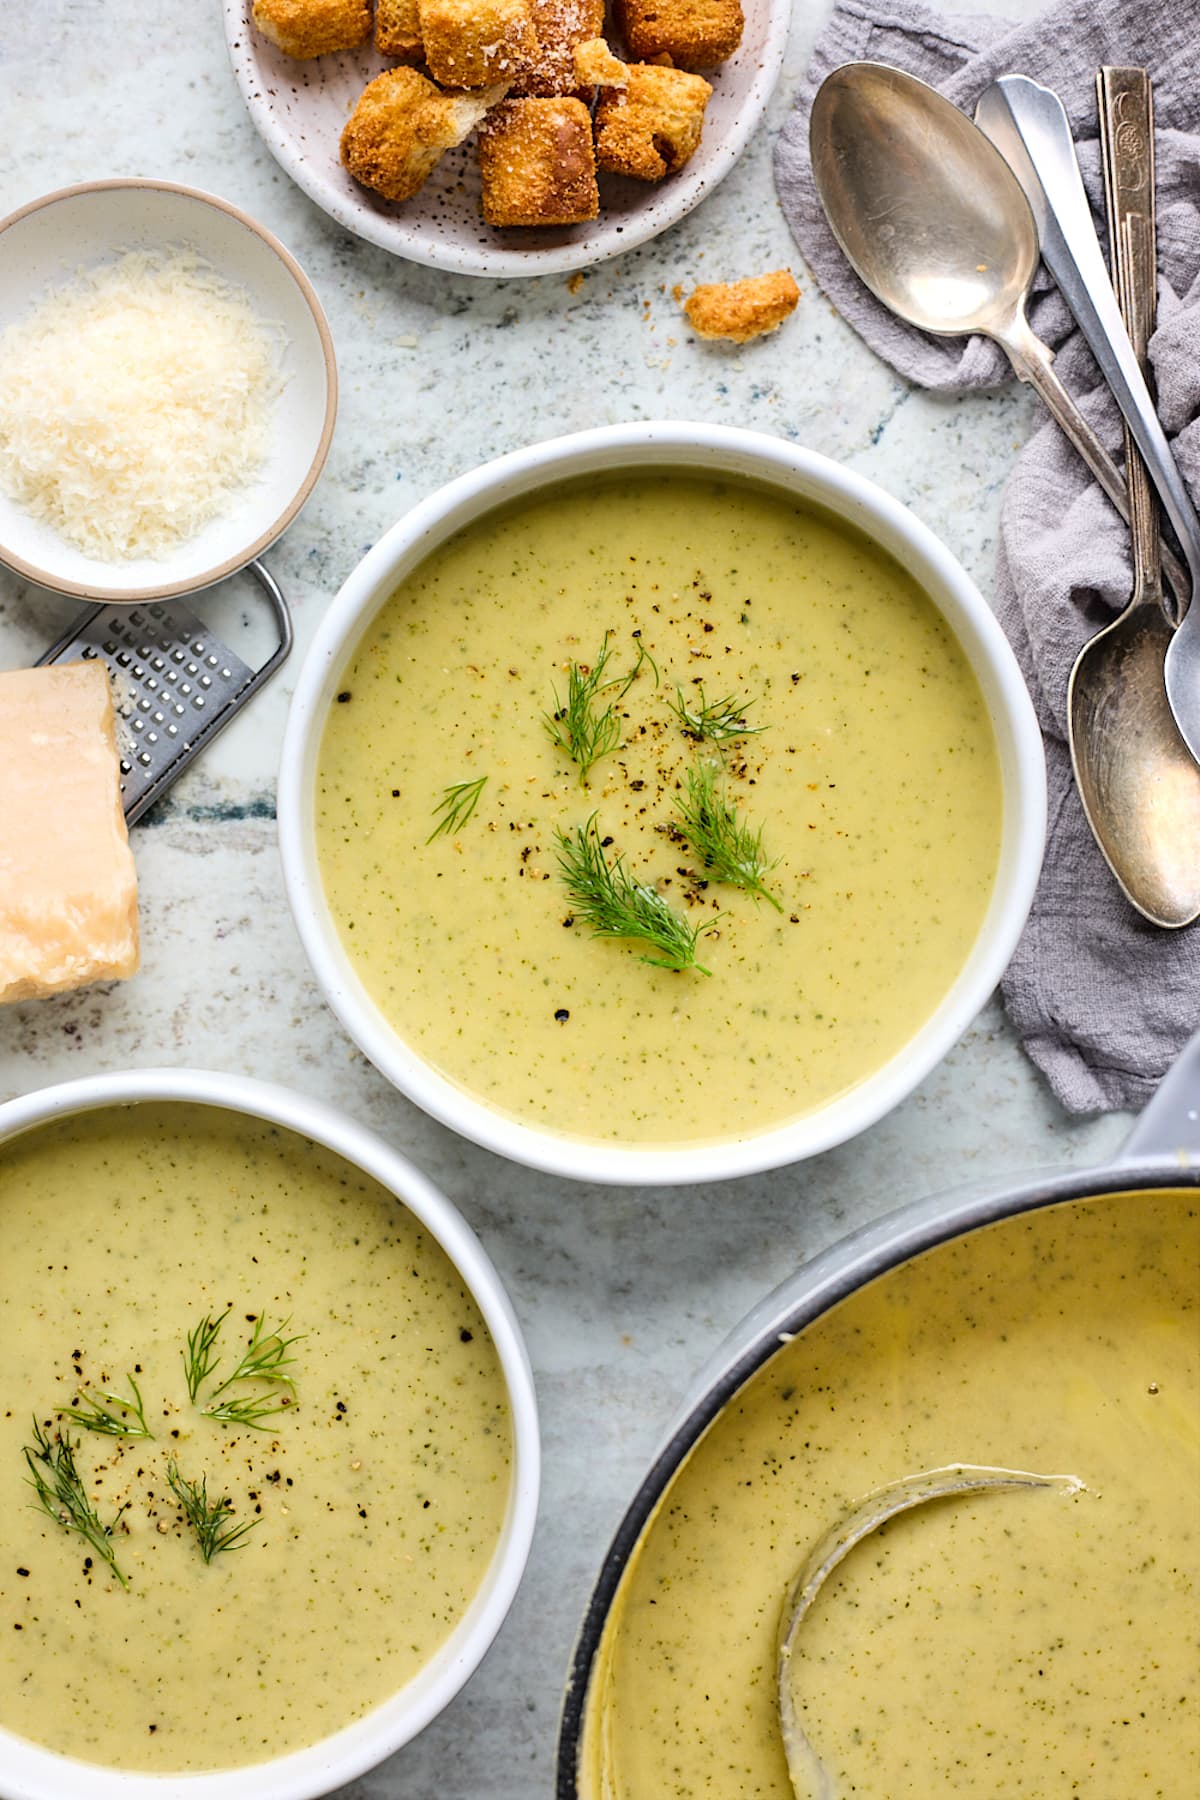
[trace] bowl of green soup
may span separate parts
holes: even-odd
[[[0,1767],[6,1800],[247,1800],[307,1800],[350,1782],[413,1738],[460,1690],[501,1626],[524,1568],[536,1514],[539,1452],[534,1388],[519,1329],[497,1274],[464,1219],[403,1156],[332,1110],[281,1089],[231,1076],[165,1070],[76,1081],[0,1106],[0,1616]]]
[[[618,425],[530,447],[458,479],[407,514],[354,569],[320,626],[297,685],[284,745],[279,790],[280,847],[292,913],[325,997],[362,1050],[412,1101],[476,1142],[531,1166],[586,1179],[644,1184],[709,1180],[789,1163],[852,1137],[904,1097],[959,1038],[999,980],[1025,920],[1040,865],[1046,804],[1040,735],[1014,656],[976,587],[928,529],[876,486],[819,455],[765,436],[686,423]]]

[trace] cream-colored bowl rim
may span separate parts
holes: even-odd
[[[422,1223],[454,1264],[480,1309],[501,1363],[513,1424],[513,1474],[508,1511],[491,1564],[465,1615],[425,1669],[368,1715],[305,1749],[250,1766],[195,1774],[148,1774],[118,1770],[62,1756],[0,1728],[0,1787],[6,1800],[158,1800],[300,1800],[311,1800],[358,1777],[411,1740],[454,1698],[478,1665],[505,1618],[520,1582],[532,1541],[540,1484],[540,1443],[534,1382],[520,1327],[499,1275],[475,1234],[454,1206],[412,1162],[344,1114],[288,1089],[241,1076],[206,1071],[153,1069],[82,1078],[0,1104],[0,1146],[37,1127],[81,1113],[145,1102],[178,1102],[225,1110],[282,1127],[321,1144],[381,1183]]]
[[[17,574],[53,592],[105,602],[135,603],[166,599],[200,591],[240,571],[274,543],[301,510],[321,474],[332,439],[338,404],[338,378],[332,336],[325,313],[309,278],[281,241],[243,209],[213,193],[169,181],[139,177],[102,179],[70,185],[42,196],[0,219],[0,256],[3,260],[3,233],[31,215],[63,201],[89,193],[119,189],[148,189],[172,194],[207,205],[232,217],[269,247],[292,278],[306,304],[320,338],[326,377],[326,403],[320,438],[312,460],[294,497],[245,549],[185,581],[150,587],[65,580],[0,543],[0,560]]]
[[[519,1163],[582,1180],[645,1185],[710,1181],[782,1166],[844,1142],[871,1125],[909,1094],[961,1037],[991,995],[1011,957],[1030,907],[1041,863],[1046,813],[1044,758],[1036,717],[1013,653],[980,593],[950,552],[921,521],[872,482],[821,455],[767,435],[709,425],[667,421],[610,426],[541,443],[505,456],[451,482],[400,519],[353,570],[325,616],[300,673],[283,744],[278,801],[280,843],[286,890],[303,944],[326,999],[362,1051],[408,1098],[461,1134]],[[316,854],[313,795],[321,733],[344,666],[376,612],[403,577],[451,534],[507,500],[573,476],[639,467],[677,468],[765,481],[825,507],[865,532],[910,571],[937,605],[971,660],[995,729],[1004,787],[1002,848],[994,893],[975,944],[951,989],[905,1047],[865,1081],[811,1113],[746,1138],[680,1145],[615,1145],[556,1134],[503,1115],[436,1071],[387,1023],[361,984],[327,911]]]

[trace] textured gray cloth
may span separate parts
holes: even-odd
[[[1042,724],[1048,763],[1049,823],[1046,864],[1027,928],[1003,983],[1004,1001],[1025,1048],[1068,1110],[1084,1112],[1142,1106],[1200,1019],[1200,925],[1167,933],[1145,924],[1122,897],[1090,835],[1074,785],[1065,735],[1067,682],[1078,648],[1128,600],[1132,577],[1127,531],[1065,439],[1047,419],[1020,455],[1004,497],[994,606],[1021,664]],[[1154,83],[1158,169],[1159,326],[1151,344],[1160,414],[1193,495],[1200,493],[1200,0],[1065,0],[1021,27],[993,18],[941,17],[911,0],[841,0],[815,49],[809,74],[777,147],[775,173],[782,206],[813,274],[842,314],[880,356],[921,386],[949,390],[994,385],[1012,375],[1002,352],[987,340],[932,339],[894,319],[859,284],[829,232],[812,184],[806,137],[812,96],[825,74],[846,60],[891,62],[930,82],[969,113],[985,85],[1001,73],[1026,73],[1055,90],[1066,105],[1098,224],[1103,218],[1094,93],[1095,71],[1102,63],[1146,66]],[[1042,270],[1030,310],[1031,324],[1057,351],[1056,368],[1115,457],[1123,456],[1120,418],[1062,301]]]

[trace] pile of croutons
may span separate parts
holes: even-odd
[[[585,222],[599,215],[598,170],[654,182],[681,170],[699,144],[711,86],[698,71],[715,68],[738,48],[744,24],[740,0],[611,0],[612,31],[631,61],[622,61],[605,41],[605,0],[374,0],[288,0],[253,0],[256,27],[288,56],[307,58],[358,47],[374,32],[375,48],[398,63],[368,83],[341,135],[341,162],[354,178],[393,202],[415,195],[445,152],[478,128],[483,218],[493,226],[562,226]]]

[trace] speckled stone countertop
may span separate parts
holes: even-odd
[[[310,273],[330,317],[341,371],[341,413],[328,469],[304,513],[269,558],[295,605],[298,642],[293,662],[135,832],[144,937],[144,968],[131,983],[0,1011],[0,1098],[98,1070],[164,1065],[226,1068],[278,1081],[336,1104],[411,1155],[463,1210],[500,1268],[527,1333],[543,1411],[545,1474],[541,1520],[526,1580],[499,1641],[463,1694],[413,1745],[343,1792],[365,1800],[520,1800],[550,1791],[558,1710],[572,1640],[607,1540],[689,1378],[749,1306],[793,1268],[849,1229],[908,1199],[976,1177],[1100,1160],[1117,1146],[1128,1120],[1070,1121],[1023,1058],[995,1001],[916,1094],[861,1139],[794,1169],[692,1190],[606,1190],[529,1173],[459,1139],[399,1097],[354,1049],[318,996],[285,905],[275,840],[274,780],[287,703],[304,650],[331,596],[366,549],[413,502],[482,460],[540,437],[627,418],[698,418],[780,434],[847,463],[911,506],[990,591],[1000,487],[1033,419],[1033,400],[1017,389],[947,401],[912,391],[858,342],[808,280],[774,199],[769,155],[826,6],[799,5],[782,79],[765,126],[721,189],[665,237],[576,279],[487,283],[406,264],[345,234],[288,182],[259,140],[237,96],[215,1],[51,0],[6,11],[1,82],[0,211],[68,182],[106,175],[153,174],[210,189],[245,207],[281,237]],[[671,289],[790,263],[805,291],[798,313],[778,335],[739,349],[696,342],[684,328]],[[74,610],[0,571],[0,668],[30,662],[68,623]],[[1032,15],[1030,0],[1003,9]]]

